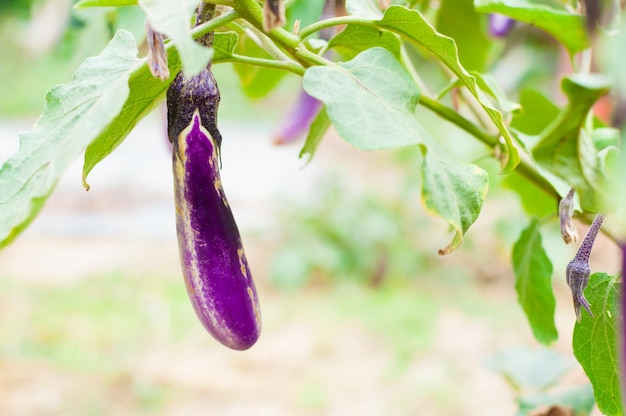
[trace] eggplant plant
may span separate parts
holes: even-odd
[[[621,276],[587,270],[592,241],[599,230],[626,253],[626,198],[622,188],[626,170],[622,147],[626,87],[625,64],[626,25],[621,2],[506,0],[376,1],[258,0],[79,0],[74,8],[109,7],[136,7],[146,14],[149,56],[138,56],[137,39],[127,30],[118,30],[101,53],[84,61],[70,82],[50,89],[43,112],[31,131],[20,136],[20,149],[0,167],[0,248],[7,246],[35,219],[65,168],[76,158],[84,156],[83,183],[88,190],[88,174],[125,139],[136,123],[168,98],[168,134],[173,146],[173,170],[181,264],[191,302],[206,329],[227,347],[247,349],[257,340],[261,326],[258,300],[237,227],[219,178],[221,136],[217,127],[219,92],[211,67],[231,63],[247,96],[261,98],[270,93],[287,73],[302,77],[303,91],[293,91],[300,99],[275,141],[295,143],[299,134],[305,135],[299,156],[313,162],[317,147],[331,126],[344,141],[365,151],[414,146],[419,167],[421,200],[426,211],[448,223],[451,233],[448,245],[434,248],[442,255],[453,255],[481,213],[491,182],[503,183],[517,195],[529,219],[514,245],[511,256],[519,304],[538,343],[549,345],[557,339],[553,277],[569,282],[575,301],[573,351],[593,386],[598,409],[606,415],[624,415],[621,385],[624,373],[617,363],[626,361],[626,340],[619,300],[624,301]],[[602,230],[598,221],[564,276],[553,276],[554,267],[541,238],[547,225],[560,222],[567,242],[576,242],[575,224],[591,224],[594,218],[603,219]],[[486,168],[495,164],[500,175],[488,175]],[[436,116],[439,128],[426,121]]]

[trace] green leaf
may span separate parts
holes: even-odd
[[[312,122],[304,145],[299,155],[300,159],[306,155],[309,155],[307,163],[312,159],[318,146],[331,124],[330,120],[327,113],[326,109],[323,105],[322,107]]]
[[[518,400],[520,407],[520,415],[525,415],[538,414],[533,411],[541,407],[561,406],[573,409],[576,416],[586,416],[590,415],[595,404],[592,384],[586,384],[555,393],[549,394],[544,393],[540,393],[519,397]]]
[[[305,27],[320,20],[324,8],[325,0],[296,0],[289,2],[285,11],[287,22],[285,27],[289,30],[292,28],[296,20],[300,20],[300,27]]]
[[[463,235],[478,216],[487,190],[487,174],[476,166],[453,159],[444,152],[420,125],[415,116],[415,109],[419,96],[419,90],[406,70],[388,50],[376,46],[361,53],[351,61],[331,67],[316,66],[308,68],[304,76],[304,89],[312,96],[325,103],[328,115],[340,136],[355,147],[370,150],[420,144],[423,156],[422,169],[423,182],[422,199],[427,209],[447,221],[454,229],[455,235],[451,244],[440,252],[445,255],[459,246]]]
[[[602,204],[601,197],[607,198],[603,191],[605,185],[604,180],[607,174],[602,168],[603,164],[602,157],[596,149],[589,133],[583,127],[589,112],[596,101],[610,90],[609,84],[605,78],[598,75],[588,74],[578,74],[563,80],[562,87],[568,98],[569,102],[561,111],[558,116],[541,134],[538,142],[532,150],[532,155],[539,165],[562,179],[575,188],[580,198],[581,207],[586,210],[599,211]]]
[[[457,49],[454,40],[446,36],[439,34],[417,10],[412,10],[399,6],[391,6],[386,10],[382,19],[376,23],[380,27],[399,34],[425,48],[450,69],[468,89],[478,101],[502,135],[506,145],[503,150],[504,156],[501,162],[501,167],[504,172],[510,172],[516,167],[520,160],[518,149],[514,145],[513,140],[504,123],[502,115],[489,101],[478,87],[475,77],[469,74],[459,61]]]
[[[521,105],[509,100],[504,92],[499,86],[494,78],[489,74],[484,74],[472,73],[476,79],[481,90],[495,98],[498,106],[502,112],[511,113],[514,115],[521,113]]]
[[[137,0],[79,0],[74,6],[75,9],[81,9],[91,7],[112,7],[133,6],[137,5]]]
[[[541,218],[554,213],[556,208],[554,196],[548,194],[533,182],[528,179],[516,171],[502,177],[502,184],[504,188],[509,189],[518,195],[522,206],[527,214]],[[570,189],[568,187],[565,192]]]
[[[475,12],[473,4],[473,0],[445,0],[441,2],[437,16],[436,27],[439,33],[454,38],[457,45],[460,61],[467,70],[480,72],[484,71],[488,54],[492,43],[485,33],[484,15]]]
[[[238,42],[239,37],[237,33],[233,31],[229,31],[227,32],[220,32],[214,33],[213,46],[212,46],[214,53],[212,59],[212,63],[219,63],[223,61],[228,61],[233,56],[235,48]]]
[[[511,123],[510,127],[518,130],[528,135],[538,135],[559,115],[559,108],[550,100],[544,95],[538,91],[530,89],[525,89],[520,92],[520,104],[523,110],[521,113],[517,113]]]
[[[54,187],[59,177],[67,167],[83,150],[118,114],[129,94],[128,79],[137,62],[135,40],[129,32],[119,31],[99,56],[85,60],[69,83],[54,87],[47,94],[44,110],[31,132],[20,135],[20,149],[0,167],[0,248],[5,246],[19,234],[35,216]]]
[[[233,67],[239,78],[245,95],[251,99],[259,99],[268,95],[280,82],[286,74],[286,71],[282,71],[273,69],[245,64],[233,63]],[[244,32],[239,32],[239,40],[236,46],[235,50],[238,54],[250,57],[269,59],[273,58],[266,52],[252,39]]]
[[[598,39],[601,40],[600,47],[600,61],[605,71],[611,78],[613,83],[622,95],[626,95],[626,71],[623,70],[626,66],[626,56],[623,52],[624,45],[626,44],[626,19],[623,19],[618,31],[606,34],[609,36]]]
[[[516,347],[504,351],[495,355],[487,360],[488,367],[503,375],[507,381],[514,385],[515,390],[529,390],[540,391],[545,390],[557,384],[559,380],[572,366],[575,362],[571,359],[562,355],[553,349],[544,348],[532,349],[525,347]]]
[[[120,145],[130,132],[142,118],[156,108],[163,98],[170,83],[181,68],[181,65],[176,48],[170,47],[167,49],[170,78],[164,82],[154,77],[151,73],[145,59],[140,61],[133,69],[128,81],[130,93],[120,112],[97,136],[85,151],[82,177],[84,186],[88,191],[87,177],[94,167]]]
[[[564,8],[560,9],[531,0],[473,0],[477,11],[485,13],[497,13],[506,15],[514,19],[534,26],[552,35],[564,45],[572,55],[589,47],[589,43],[586,34],[583,15],[571,13]]]
[[[551,284],[553,268],[550,260],[543,249],[539,222],[534,218],[529,225],[521,234],[513,248],[512,259],[516,281],[515,286],[518,296],[518,300],[526,315],[536,340],[547,345],[559,338],[554,319],[556,303]]]
[[[344,60],[351,60],[359,53],[367,49],[377,46],[383,47],[389,51],[399,60],[401,55],[401,44],[398,38],[394,35],[386,31],[382,31],[374,27],[358,25],[348,25],[344,30],[340,32],[329,41],[328,48],[332,48],[341,55]]]
[[[312,96],[324,102],[329,116],[341,137],[357,148],[371,150],[396,147],[432,141],[419,124],[414,114],[419,97],[419,90],[411,77],[406,70],[389,51],[379,46],[361,53],[351,61],[333,66],[316,66],[306,69],[302,86]]]
[[[624,415],[619,379],[619,361],[617,346],[618,341],[617,337],[620,318],[619,302],[621,283],[616,276],[611,276],[605,273],[595,273],[591,276],[585,295],[590,303],[594,318],[583,312],[581,323],[576,323],[573,335],[573,346],[574,354],[592,383],[598,408],[605,415]]]
[[[454,159],[444,153],[435,146],[426,147],[422,145],[421,147],[423,158],[421,169],[422,183],[422,201],[427,210],[439,216],[448,222],[455,232],[452,242],[446,247],[438,251],[440,255],[448,254],[459,246],[465,233],[478,217],[488,190],[488,176],[486,172],[474,165]]]
[[[378,0],[345,0],[345,6],[346,10],[349,15],[372,19],[379,19],[382,15],[379,5]]]
[[[146,13],[149,22],[155,30],[162,33],[167,36],[176,47],[182,62],[184,72],[188,75],[195,75],[205,68],[211,58],[211,50],[202,46],[193,39],[190,26],[191,17],[199,0],[170,1],[172,0],[139,0],[139,4]]]

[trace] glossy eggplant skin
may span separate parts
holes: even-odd
[[[201,115],[202,106],[198,106],[198,99],[190,101],[185,99],[168,104],[168,112],[174,106],[179,118],[169,118],[170,139],[173,143],[173,165],[176,211],[176,223],[181,265],[188,293],[196,313],[208,332],[224,345],[235,350],[249,349],[259,338],[261,327],[261,318],[257,292],[248,266],[239,231],[222,187],[219,171],[220,136],[215,123],[215,111]],[[180,117],[190,120],[186,126],[179,122]],[[189,111],[190,106],[195,106],[195,111]]]

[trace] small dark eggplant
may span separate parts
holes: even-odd
[[[173,165],[176,211],[176,222],[181,264],[188,294],[198,317],[210,334],[225,346],[237,350],[249,349],[257,340],[261,329],[261,318],[257,293],[247,262],[239,231],[224,192],[219,174],[221,137],[216,125],[216,116],[219,94],[212,75],[209,71],[187,80],[180,73],[168,92],[168,126],[170,139],[173,143]]]

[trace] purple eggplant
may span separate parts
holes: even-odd
[[[238,229],[222,186],[219,172],[221,136],[217,130],[216,117],[219,100],[219,91],[211,73],[208,69],[188,79],[179,73],[168,91],[168,134],[173,144],[173,167],[176,210],[176,222],[181,264],[188,294],[198,317],[209,333],[225,346],[238,350],[248,349],[258,340],[261,328],[261,319],[257,293],[248,265]]]

